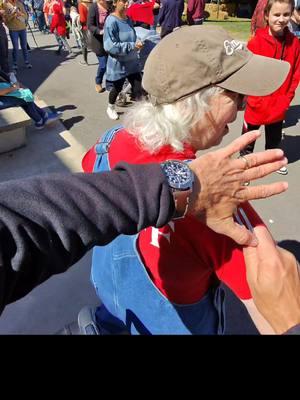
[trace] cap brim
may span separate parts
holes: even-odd
[[[216,85],[228,90],[246,95],[259,96],[264,96],[272,93],[278,89],[284,82],[290,70],[290,64],[287,62],[253,54],[250,60],[241,68],[224,81],[216,83]]]

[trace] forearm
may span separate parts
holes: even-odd
[[[124,56],[131,52],[135,47],[135,42],[119,42],[112,40],[109,36],[104,34],[104,49],[110,54],[116,56]]]
[[[62,272],[79,260],[89,249],[96,245],[104,245],[110,242],[119,234],[133,234],[150,225],[158,227],[165,225],[173,214],[174,206],[168,186],[158,165],[139,166],[129,166],[125,164],[116,171],[100,174],[80,174],[54,175],[7,182],[0,184],[1,195],[0,207],[0,311],[7,304],[25,295],[36,286],[54,274]]]
[[[0,96],[4,96],[17,90],[16,89],[15,87],[9,87],[5,89],[1,89],[0,92]]]

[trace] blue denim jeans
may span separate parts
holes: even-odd
[[[96,76],[95,80],[96,84],[100,84],[101,86],[103,79],[104,75],[106,71],[107,57],[108,56],[97,56],[99,62]]]
[[[46,23],[45,18],[43,11],[39,10],[35,10],[36,15],[37,19],[38,26],[40,31],[42,32],[45,31],[46,27]]]
[[[96,318],[101,328],[113,333],[127,331],[132,334],[223,334],[225,330],[225,293],[221,286],[216,285],[209,290],[201,300],[194,304],[180,305],[170,302],[156,287],[149,276],[141,260],[137,247],[137,235],[130,236],[126,235],[121,235],[108,245],[94,248],[92,264],[91,279],[97,293],[103,304],[97,309]],[[95,147],[97,156],[94,168],[94,172],[110,170],[109,160],[107,154],[110,143],[120,128],[120,125],[106,132]]]
[[[45,111],[40,108],[33,102],[27,103],[23,100],[15,97],[7,96],[0,96],[0,110],[13,107],[22,107],[25,112],[26,112],[28,116],[36,122],[38,122],[46,115]]]
[[[26,30],[14,31],[9,30],[9,34],[12,42],[13,49],[12,53],[13,61],[14,64],[17,64],[18,55],[19,43],[19,38],[20,40],[21,47],[23,55],[23,56],[25,63],[29,62],[27,46],[27,35]]]
[[[180,305],[172,303],[156,288],[141,261],[136,245],[137,236],[128,236],[122,235],[105,247],[95,247],[93,254],[93,264],[91,278],[96,291],[104,306],[97,307],[96,318],[99,325],[106,330],[115,333],[126,331],[132,334],[205,334],[210,335],[223,334],[225,328],[224,319],[224,290],[220,287],[211,288],[203,298],[197,303],[185,305]]]

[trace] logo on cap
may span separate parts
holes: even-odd
[[[226,54],[226,55],[230,56],[233,55],[234,52],[238,50],[242,50],[243,48],[243,44],[240,42],[235,40],[229,41],[230,40],[225,40],[224,42],[224,46]]]

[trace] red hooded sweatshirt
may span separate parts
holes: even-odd
[[[59,4],[54,4],[53,8],[53,12],[54,14],[52,18],[50,30],[52,34],[56,28],[56,33],[60,36],[66,37],[66,23],[62,8]]]
[[[288,75],[285,81],[279,89],[272,94],[264,97],[248,96],[247,105],[245,112],[245,122],[255,125],[266,125],[281,121],[285,118],[285,115],[294,96],[300,79],[300,47],[299,40],[286,27],[283,38],[275,38],[269,34],[269,27],[267,27],[257,30],[256,35],[248,42],[248,47],[253,53],[277,59],[281,59],[290,63],[291,67]]]

